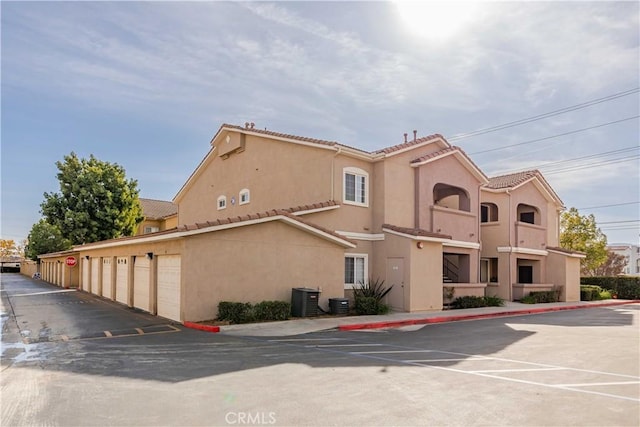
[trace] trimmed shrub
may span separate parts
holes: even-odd
[[[523,297],[519,302],[527,304],[546,303],[559,302],[562,290],[562,288],[557,287],[549,291],[534,291]]]
[[[456,298],[451,305],[453,309],[477,308],[486,306],[485,298],[476,296],[464,296]]]
[[[520,303],[527,304],[533,304],[537,303],[536,298],[530,295],[526,295],[520,299]]]
[[[595,285],[611,292],[612,296],[623,299],[640,299],[640,277],[618,276],[612,276],[610,277],[582,277],[580,281],[582,285]]]
[[[580,301],[591,301],[600,300],[601,298],[600,296],[603,291],[601,287],[593,285],[580,285]]]
[[[382,299],[390,292],[394,285],[385,288],[384,284],[384,280],[377,279],[375,280],[370,279],[368,283],[361,283],[353,288],[353,292],[355,303],[355,310],[358,315],[369,315],[384,314],[388,313],[390,309],[388,305],[382,303]]]
[[[486,307],[487,306],[497,306],[495,307],[503,306],[505,302],[504,299],[501,298],[497,296],[485,296],[484,298]]]
[[[223,301],[218,304],[218,320],[225,320],[234,323],[247,323],[253,320],[252,304],[248,303],[231,302]]]
[[[263,301],[253,306],[254,315],[256,320],[260,321],[281,320],[285,320],[289,319],[291,311],[291,305],[289,302],[281,301]]]
[[[603,290],[599,295],[599,299],[602,300],[611,299],[612,297],[611,292],[607,290]]]
[[[289,302],[279,301],[263,301],[254,305],[250,303],[229,302],[225,301],[219,303],[218,308],[218,320],[225,321],[235,324],[247,323],[255,321],[267,321],[286,320],[290,318],[291,306]]]

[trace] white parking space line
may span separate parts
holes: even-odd
[[[567,384],[557,384],[554,386],[563,388],[566,387],[579,387],[600,386],[619,385],[640,384],[640,381],[624,381],[622,382],[609,382],[589,383]]]
[[[357,352],[353,352],[350,354],[359,355],[365,355],[386,354],[390,354],[413,353],[429,353],[435,351],[433,350],[389,350],[387,351],[369,351]]]
[[[38,292],[22,294],[18,294],[10,295],[10,297],[32,296],[43,295],[61,293],[72,292],[76,292],[76,289],[62,289],[64,290],[48,291],[42,292]]]
[[[519,372],[526,372],[533,371],[531,372],[544,371],[550,371],[565,370],[568,368],[556,367],[550,368],[534,368],[512,369],[504,369],[484,370],[480,370],[466,371],[472,373],[498,373]],[[468,359],[463,359],[466,360]]]
[[[304,347],[372,347],[383,346],[383,344],[377,344],[371,343],[369,344],[326,344],[308,345]],[[360,352],[356,352],[354,353],[358,353]]]
[[[410,363],[429,364],[427,363],[438,362],[447,362],[458,361],[479,360],[483,360],[485,359],[475,358],[443,358],[441,359],[426,359],[408,360],[404,360],[404,362]]]
[[[341,338],[294,338],[292,339],[272,339],[267,341],[272,342],[304,342],[311,341],[309,342],[318,341],[344,341],[347,339]]]

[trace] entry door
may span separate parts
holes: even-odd
[[[139,308],[146,311],[150,311],[150,260],[145,256],[139,256],[135,258],[134,269],[134,307]]]
[[[181,289],[180,283],[181,279],[181,255],[166,255],[157,257],[157,315],[168,318],[173,320],[180,321]]]
[[[404,258],[387,258],[386,273],[386,278],[385,285],[389,286],[394,285],[387,297],[388,303],[394,311],[405,311],[404,298],[405,289],[404,282]]]

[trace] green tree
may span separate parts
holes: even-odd
[[[71,242],[67,239],[65,239],[57,226],[50,224],[43,219],[42,218],[39,222],[33,225],[28,237],[28,242],[25,249],[25,256],[30,259],[37,260],[37,256],[41,254],[56,252],[66,250],[71,248]]]
[[[574,207],[569,210],[562,213],[561,221],[560,244],[563,248],[582,252],[586,254],[586,258],[581,260],[581,274],[586,275],[595,270],[607,261],[607,241],[606,237],[597,226],[595,218],[593,214],[586,216],[580,215],[579,211]]]
[[[0,239],[0,257],[4,258],[6,257],[16,256],[18,251],[14,240],[10,239]]]
[[[59,171],[57,175],[60,185],[60,193],[44,193],[45,200],[41,205],[42,213],[48,223],[55,225],[72,244],[81,244],[121,237],[134,235],[137,226],[143,219],[136,180],[127,180],[124,169],[117,164],[101,161],[91,155],[89,159],[81,159],[73,152],[65,157],[63,162],[55,162]]]
[[[625,256],[616,253],[610,250],[607,250],[607,259],[604,263],[599,266],[594,270],[588,272],[589,275],[594,276],[616,276],[622,273],[627,263],[627,260]]]

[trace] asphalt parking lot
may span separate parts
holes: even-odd
[[[359,332],[326,331],[295,336],[271,337],[246,337],[200,332],[78,292],[68,292],[18,275],[2,275],[2,425],[181,425],[533,425],[640,425],[639,304],[523,316]]]

